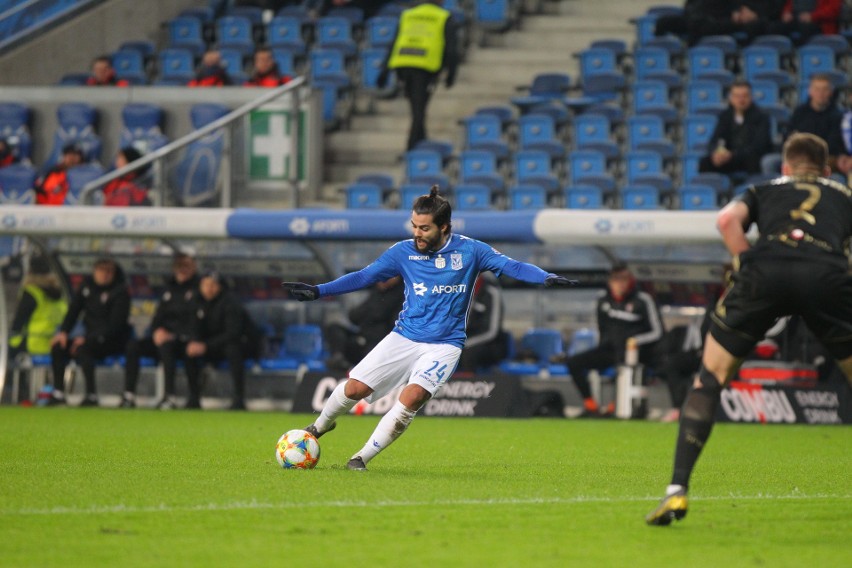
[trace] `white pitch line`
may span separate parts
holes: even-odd
[[[608,497],[579,496],[568,498],[493,499],[483,500],[407,501],[333,501],[305,503],[266,503],[254,501],[184,506],[172,506],[164,504],[146,507],[128,506],[123,504],[82,508],[58,507],[38,509],[0,510],[0,516],[87,515],[118,513],[157,513],[256,510],[270,510],[311,507],[362,508],[416,507],[429,506],[491,506],[514,505],[604,503],[618,503],[656,501],[660,496],[632,497]],[[851,500],[852,495],[843,495],[821,494],[809,495],[796,493],[784,495],[772,495],[768,494],[711,496],[690,497],[691,501],[747,500],[751,501],[770,500]]]

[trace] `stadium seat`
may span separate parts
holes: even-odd
[[[726,56],[724,51],[720,47],[700,44],[687,50],[687,57],[689,68],[689,77],[690,81],[701,79],[706,74],[713,74],[720,71],[727,71],[726,64]]]
[[[547,194],[545,188],[537,184],[528,183],[524,184],[510,186],[507,192],[508,198],[509,208],[513,210],[520,210],[541,209],[547,207]]]
[[[372,183],[360,182],[355,182],[345,187],[347,209],[378,209],[382,207],[383,203],[383,192],[380,186]]]
[[[532,184],[540,186],[546,191],[549,202],[560,193],[561,185],[557,175],[552,171],[550,155],[541,150],[521,150],[514,155],[515,182],[520,186]]]
[[[588,112],[577,116],[574,120],[574,140],[576,148],[580,150],[586,149],[600,151],[609,159],[613,160],[620,156],[621,150],[618,143],[612,139],[612,127],[610,119],[602,114]]]
[[[511,0],[475,0],[473,17],[474,21],[479,28],[488,32],[503,32],[511,28],[516,23],[516,13]]]
[[[651,185],[638,184],[634,185],[627,185],[622,190],[622,208],[626,210],[651,210],[660,208],[660,197],[658,189]]]
[[[133,146],[142,151],[147,152],[158,149],[168,143],[168,139],[163,133],[162,128],[164,112],[161,106],[149,103],[129,103],[123,107],[121,114],[123,125],[120,135],[120,143],[122,147]]]
[[[397,30],[399,21],[398,17],[377,15],[371,18],[366,21],[366,27],[365,42],[368,47],[381,48],[387,50],[396,37]]]
[[[518,107],[520,114],[524,114],[530,110],[533,106],[560,100],[568,93],[572,86],[570,75],[563,73],[543,73],[535,75],[531,84],[517,87],[518,90],[525,90],[529,93],[525,96],[514,97],[510,99],[512,104]]]
[[[717,197],[717,205],[729,199],[732,185],[731,179],[727,175],[715,172],[699,172],[688,179],[688,185],[710,186],[713,189]]]
[[[403,183],[399,189],[399,197],[400,195],[399,206],[400,209],[410,211],[416,199],[422,195],[429,194],[432,185],[428,183]]]
[[[140,51],[127,49],[117,51],[112,54],[112,65],[118,79],[126,79],[129,77],[146,77],[145,57]]]
[[[475,110],[475,114],[483,114],[494,115],[500,119],[502,130],[504,134],[510,131],[516,123],[513,109],[511,107],[504,105],[487,105],[489,106],[480,107]]]
[[[90,202],[84,203],[82,200],[83,197],[82,192],[85,186],[89,183],[104,175],[105,171],[101,165],[96,163],[90,163],[76,166],[67,170],[68,191],[65,197],[64,205],[84,205],[96,202]]]
[[[464,118],[463,122],[465,134],[465,149],[481,149],[491,151],[501,160],[506,160],[509,155],[509,145],[503,138],[502,122],[498,117],[488,114],[476,114]]]
[[[230,47],[220,49],[221,59],[229,78],[234,85],[241,85],[248,80],[248,76],[244,69],[245,54],[241,51]]]
[[[626,179],[629,184],[645,184],[649,178],[661,175],[665,175],[662,156],[657,152],[645,150],[637,150],[626,153],[625,160]]]
[[[565,147],[563,142],[557,138],[555,123],[551,117],[543,114],[531,113],[520,117],[518,121],[518,147],[522,150],[540,150],[546,152],[553,162],[561,162],[565,156]]]
[[[171,48],[160,51],[158,56],[159,80],[173,80],[181,82],[184,85],[194,78],[195,70],[195,58],[192,52],[185,48]]]
[[[388,80],[386,85],[380,87],[378,84],[378,78],[382,70],[382,65],[386,57],[386,48],[366,48],[360,52],[360,90],[375,96],[389,98],[395,95],[398,89],[398,85],[395,72],[391,70],[388,75]],[[369,111],[373,112],[374,98],[371,98],[371,105]]]
[[[226,16],[219,18],[216,22],[216,42],[219,49],[229,48],[239,51],[245,57],[251,56],[255,49],[254,30],[252,22],[248,17],[236,15],[237,16]]]
[[[297,61],[298,53],[289,49],[281,47],[276,47],[272,49],[273,58],[278,67],[279,73],[288,76],[293,77],[299,74],[297,71],[298,66]]]
[[[28,105],[18,102],[0,102],[0,135],[6,142],[14,156],[23,161],[29,161],[32,156],[32,137],[30,128],[31,110]]]
[[[633,103],[633,110],[635,114],[649,114],[659,116],[668,126],[673,124],[679,119],[679,113],[670,100],[668,85],[662,81],[654,79],[638,80],[632,85]]]
[[[679,191],[681,209],[686,210],[714,210],[718,208],[718,199],[717,194],[714,188],[708,185],[692,184],[680,186]]]
[[[637,114],[627,118],[628,137],[630,150],[652,150],[658,152],[664,159],[672,159],[675,155],[674,145],[667,137],[664,121],[661,117],[653,114]]]
[[[29,165],[21,164],[13,164],[0,169],[0,204],[7,205],[29,205],[35,203],[35,192],[34,188],[37,176],[37,172],[35,168]]]
[[[780,62],[781,58],[780,52],[773,47],[765,45],[751,45],[742,49],[742,61],[743,69],[746,80],[751,81],[761,79],[765,79],[775,81],[781,89],[791,87],[793,83],[791,76],[787,71],[782,70]]]
[[[195,207],[212,204],[219,191],[219,175],[224,147],[224,130],[218,129],[188,145],[183,156],[174,170],[171,180],[176,199],[182,206]],[[190,108],[190,118],[194,129],[199,129],[228,114],[229,110],[226,106],[213,103],[199,103]]]
[[[345,55],[342,51],[335,49],[315,47],[311,50],[309,55],[310,61],[310,78],[313,83],[319,80],[330,83],[334,83],[338,86],[338,90],[351,88],[352,83],[351,79],[346,70]]]
[[[454,189],[456,210],[463,211],[471,211],[490,210],[492,207],[492,193],[490,188],[484,184],[468,183],[459,183]]]
[[[524,351],[529,352],[535,356],[539,364],[547,366],[554,355],[561,354],[564,350],[564,344],[562,336],[559,330],[543,328],[534,328],[526,331],[523,335],[520,342],[519,351]]]
[[[309,49],[303,35],[303,19],[291,16],[277,16],[270,21],[267,30],[267,45],[272,49],[282,48],[298,56],[303,57]]]
[[[285,329],[279,357],[281,359],[293,359],[300,363],[307,363],[311,361],[323,361],[324,357],[323,336],[321,326],[313,324],[290,325]]]
[[[829,47],[825,45],[809,44],[799,48],[797,54],[799,80],[802,82],[809,81],[811,76],[816,73],[831,73],[839,71],[835,65],[835,52]]]
[[[707,113],[717,115],[723,111],[727,106],[727,102],[723,94],[723,89],[721,84],[715,81],[709,80],[696,80],[691,82],[686,86],[687,94],[687,111],[689,114],[702,113]]]
[[[438,174],[443,174],[443,161],[442,157],[438,152],[430,150],[411,150],[404,153],[405,171],[406,180],[410,180],[427,175]]]
[[[598,209],[603,208],[603,193],[600,188],[592,185],[572,185],[565,188],[563,192],[565,207],[573,209]]]
[[[325,16],[318,19],[316,23],[316,41],[317,47],[325,49],[337,49],[344,53],[348,58],[352,58],[357,54],[358,48],[356,43],[353,38],[352,29],[352,24],[350,20],[342,17]]]
[[[493,194],[502,194],[505,189],[505,180],[499,169],[497,156],[489,150],[465,150],[459,154],[459,182],[465,184],[479,184],[487,186]]]
[[[203,54],[207,47],[204,36],[203,23],[198,17],[190,16],[178,16],[168,22],[168,48],[174,48],[185,49],[192,53],[194,57],[199,57]]]
[[[96,108],[88,103],[80,102],[61,103],[56,109],[58,125],[53,137],[53,148],[45,164],[45,169],[52,167],[58,163],[61,156],[62,150],[65,146],[71,143],[77,144],[83,151],[84,161],[99,160],[102,146],[101,138],[96,132],[98,114]]]
[[[684,150],[687,152],[696,152],[703,153],[707,151],[708,144],[716,125],[717,117],[712,115],[704,114],[689,115],[685,117],[683,123]]]
[[[650,47],[647,46],[636,49],[633,56],[635,69],[635,76],[637,80],[653,79],[662,81],[670,87],[679,86],[682,82],[680,76],[671,66],[671,56],[668,50],[661,47]]]

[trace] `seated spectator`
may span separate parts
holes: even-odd
[[[36,203],[40,205],[63,205],[68,189],[67,170],[83,163],[84,157],[82,149],[74,143],[63,146],[60,162],[36,181],[35,189],[36,193]]]
[[[818,136],[828,143],[829,161],[832,172],[842,177],[844,182],[852,167],[852,158],[844,143],[842,129],[843,113],[836,103],[834,88],[830,77],[823,74],[813,74],[809,82],[808,89],[808,99],[795,108],[785,130],[784,141],[796,132],[810,133]],[[762,159],[762,172],[769,174],[780,174],[781,156],[776,152]]]
[[[797,45],[802,45],[815,35],[824,34],[838,34],[842,4],[842,0],[786,0],[779,21],[769,23],[765,33],[789,36]]]
[[[178,360],[185,359],[188,345],[195,328],[195,320],[199,304],[199,279],[195,260],[187,254],[176,254],[172,264],[172,276],[166,281],[164,289],[150,325],[151,334],[143,339],[129,341],[126,350],[125,387],[120,407],[125,408],[135,407],[135,396],[140,366],[140,358],[145,357],[153,358],[163,365],[164,381],[164,398],[157,403],[157,409],[168,410],[176,408],[174,396]],[[189,382],[189,401],[192,407],[197,407],[200,399],[200,384]]]
[[[104,206],[148,206],[152,204],[148,194],[148,190],[140,181],[147,173],[150,166],[146,164],[107,183],[103,188],[104,200]],[[117,153],[114,164],[115,169],[119,169],[141,158],[142,154],[135,148],[128,145]]]
[[[130,296],[123,271],[114,259],[103,257],[95,262],[92,275],[86,277],[72,298],[68,311],[57,334],[50,340],[54,388],[48,405],[66,404],[63,381],[65,369],[72,358],[77,361],[84,374],[86,394],[81,406],[98,406],[96,390],[95,369],[97,360],[109,355],[122,355],[131,330],[128,321],[130,309]],[[81,315],[83,316],[83,334],[78,336],[71,335]]]
[[[289,76],[280,74],[277,63],[276,63],[270,48],[261,47],[256,50],[253,57],[253,72],[249,79],[244,83],[244,86],[269,87],[276,87],[288,83],[291,79]]]
[[[86,81],[86,86],[110,86],[125,87],[130,84],[125,80],[117,78],[112,63],[111,57],[107,55],[103,55],[94,59],[91,66],[91,75]]]
[[[584,400],[583,418],[613,413],[615,407],[613,403],[602,413],[597,402],[592,396],[587,374],[592,370],[601,371],[624,363],[628,339],[635,339],[639,352],[639,362],[646,365],[654,363],[659,342],[665,332],[655,299],[647,293],[638,290],[635,277],[626,264],[617,263],[611,268],[607,282],[607,291],[598,299],[596,308],[599,342],[595,348],[569,356],[565,354],[554,357],[554,362],[564,363]]]
[[[750,175],[761,172],[761,158],[772,150],[770,117],[753,102],[750,83],[739,80],[733,83],[729,91],[728,99],[729,105],[719,116],[717,123],[708,145],[708,154],[703,157],[699,164],[699,172],[717,172],[727,174],[735,184],[741,182]]]
[[[187,86],[194,87],[218,87],[231,85],[232,83],[222,62],[220,52],[215,49],[209,49],[204,54],[194,79],[190,80]]]
[[[466,331],[467,336],[458,366],[459,371],[473,372],[493,366],[507,357],[508,353],[507,344],[508,340],[507,333],[502,329],[503,313],[502,291],[498,279],[490,272],[480,273],[476,281],[468,315]]]
[[[690,46],[697,44],[702,37],[713,35],[733,35],[744,44],[750,43],[753,38],[766,32],[767,26],[779,20],[781,15],[781,3],[777,0],[750,0],[746,1],[708,0],[686,0],[682,15],[661,16],[655,23],[655,36],[674,34],[685,38]]]
[[[50,353],[50,341],[63,320],[69,306],[63,295],[59,278],[51,272],[50,265],[46,258],[38,256],[31,259],[27,276],[23,281],[17,306],[13,315],[9,335],[9,344],[8,359],[11,363],[24,354],[35,355],[45,355]],[[12,384],[7,379],[6,384]],[[13,405],[19,401],[13,400]]]
[[[367,298],[361,303],[349,310],[348,315],[349,325],[335,323],[326,327],[325,332],[331,353],[327,364],[330,368],[348,370],[356,362],[360,360],[380,342],[394,327],[404,300],[404,288],[401,284],[401,278],[397,276],[374,285],[369,291]]]
[[[201,373],[204,362],[215,362],[227,361],[233,384],[232,410],[245,410],[244,377],[245,360],[259,356],[260,333],[248,313],[235,296],[226,290],[224,281],[218,272],[209,271],[200,279],[200,304],[196,314],[195,328],[186,349],[186,371],[191,389],[196,385],[201,385]],[[200,408],[200,400],[191,395],[186,408]]]
[[[18,159],[6,139],[0,139],[0,168],[8,166],[18,162]]]

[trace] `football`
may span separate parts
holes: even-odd
[[[280,437],[277,443],[275,452],[278,463],[285,469],[313,469],[320,459],[320,447],[315,436],[305,430],[295,429],[287,432]]]

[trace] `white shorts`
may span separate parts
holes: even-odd
[[[391,332],[356,365],[349,371],[349,377],[365,384],[374,391],[366,400],[371,403],[381,398],[397,387],[406,384],[416,384],[424,388],[433,396],[455,371],[462,349],[450,344],[422,343],[412,341],[395,332]]]

